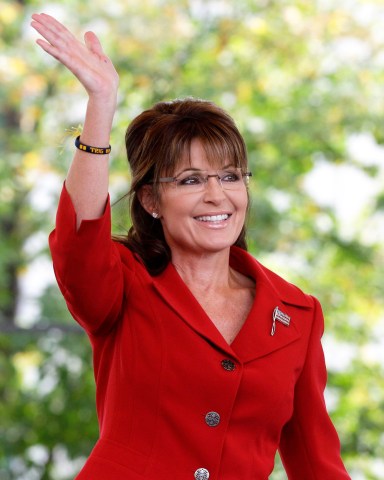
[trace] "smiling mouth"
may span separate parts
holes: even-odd
[[[226,220],[230,217],[230,214],[218,214],[220,215],[201,216],[195,217],[196,220],[204,222],[218,222]]]

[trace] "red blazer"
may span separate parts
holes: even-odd
[[[276,450],[280,451],[289,480],[343,480],[349,478],[341,460],[339,440],[327,413],[323,397],[327,374],[320,340],[323,330],[323,316],[318,301],[265,268],[246,252],[233,247],[230,260],[232,267],[256,280],[256,292],[254,304],[244,325],[232,344],[228,345],[170,263],[160,276],[152,277],[130,250],[110,239],[110,209],[108,205],[102,219],[83,221],[77,233],[75,213],[68,194],[64,188],[58,211],[56,228],[49,238],[57,280],[73,317],[87,330],[93,349],[100,437],[77,480],[266,480],[273,469]],[[288,326],[277,320],[275,334],[271,335],[275,307],[291,318]]]

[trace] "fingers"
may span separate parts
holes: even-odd
[[[85,33],[84,38],[85,43],[88,49],[92,52],[100,56],[105,54],[104,53],[101,44],[98,38],[93,32],[90,31]]]
[[[70,31],[66,29],[63,25],[54,18],[49,15],[45,14],[33,14],[32,19],[31,26],[39,33],[48,41],[52,43],[63,37],[74,38]]]
[[[70,31],[61,23],[53,17],[47,14],[43,13],[39,14],[33,14],[32,16],[33,22],[43,26],[52,30],[55,30],[59,32],[65,32],[69,34],[70,34]]]
[[[33,14],[31,25],[46,40],[38,39],[37,44],[47,52],[59,60],[60,53],[63,53],[69,49],[79,49],[80,43],[69,30],[52,16],[43,13],[41,14]],[[87,32],[84,36],[85,44],[89,51],[100,57],[104,56],[103,50],[100,42],[96,35],[92,32]]]
[[[69,30],[52,16],[43,13],[41,14],[33,14],[31,25],[44,39],[38,38],[36,42],[42,49],[69,68],[72,72],[73,67],[71,63],[75,53],[81,48],[80,43]]]
[[[51,44],[41,39],[37,39],[36,42],[41,48],[55,58],[57,58],[58,53],[57,52],[56,48],[51,45]]]
[[[85,44],[77,39],[66,27],[49,15],[45,14],[33,14],[31,25],[43,38],[39,38],[36,42],[42,49],[57,60],[73,73],[84,87],[89,95],[104,95],[116,90],[118,85],[118,75],[111,61],[104,53],[100,42],[97,36],[92,32],[87,32],[84,36]]]
[[[31,25],[45,40],[39,39],[35,42],[48,53],[56,58],[58,58],[60,48],[65,44],[64,39],[65,36],[69,37],[71,35],[69,31],[52,17],[45,14],[33,14]]]

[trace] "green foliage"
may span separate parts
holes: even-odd
[[[124,129],[138,112],[159,100],[191,95],[212,100],[231,112],[246,139],[253,176],[251,187],[252,205],[248,227],[250,249],[259,259],[319,298],[326,314],[325,352],[329,363],[329,385],[326,397],[343,446],[343,457],[354,479],[384,479],[384,373],[383,369],[384,317],[383,273],[384,261],[384,171],[382,114],[384,103],[382,18],[384,10],[381,0],[310,1],[230,0],[145,0],[138,2],[89,0],[52,3],[10,0],[0,2],[0,146],[2,154],[0,176],[0,427],[0,477],[6,479],[73,479],[97,437],[91,353],[88,340],[70,317],[51,275],[49,283],[32,294],[22,289],[29,271],[36,272],[32,283],[38,283],[41,263],[48,258],[46,238],[53,224],[56,201],[73,150],[71,135],[82,122],[86,97],[71,75],[37,49],[28,21],[33,11],[53,12],[80,35],[90,28],[97,32],[120,73],[121,85],[118,111],[112,135],[111,193],[116,200],[128,190],[129,176],[124,155]],[[116,233],[127,230],[129,224],[125,200],[112,209]],[[286,478],[278,460],[273,480]],[[340,209],[346,196],[351,204],[349,209]],[[352,173],[358,180],[351,195]],[[355,137],[364,142],[350,146]],[[327,176],[318,175],[326,167]]]

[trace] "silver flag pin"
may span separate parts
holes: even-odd
[[[272,337],[275,333],[276,327],[276,321],[278,321],[284,325],[287,326],[291,325],[290,324],[290,317],[286,314],[280,310],[278,306],[276,306],[273,312],[273,322],[272,326],[271,335]]]

